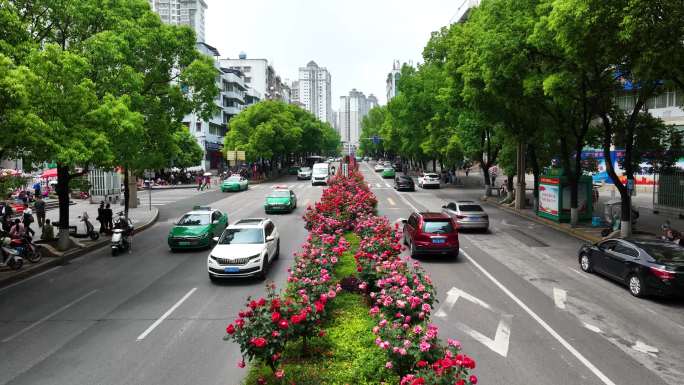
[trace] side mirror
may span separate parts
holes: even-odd
[[[442,205],[441,208],[443,209],[447,209],[447,206],[446,205]]]
[[[266,239],[267,242],[271,242],[275,240],[274,236],[270,235],[271,236],[267,236]]]
[[[400,222],[403,224],[407,224],[408,220],[407,222],[407,219],[403,218],[400,218]]]
[[[212,239],[214,243],[218,243],[219,239],[219,237],[213,237]]]

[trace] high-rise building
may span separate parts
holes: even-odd
[[[197,42],[205,42],[205,12],[207,8],[207,3],[203,0],[149,0],[152,10],[159,14],[162,21],[168,24],[179,25],[185,25],[189,26],[195,31]]]
[[[397,85],[398,81],[401,75],[401,67],[399,61],[395,59],[391,72],[387,74],[386,85],[386,91],[387,103],[398,94]]]
[[[299,88],[299,81],[293,81],[291,85],[291,102],[292,104],[301,105],[300,99]]]
[[[299,79],[298,83],[299,89],[299,101],[306,109],[317,117],[320,121],[332,123],[333,119],[332,115],[331,84],[331,78],[330,74],[325,67],[319,67],[314,61],[310,61],[306,67],[299,67]]]
[[[198,113],[192,113],[185,116],[183,122],[195,137],[204,152],[204,158],[199,166],[204,170],[217,169],[221,170],[226,168],[225,158],[223,154],[223,142],[228,129],[229,121],[246,107],[259,101],[261,97],[260,93],[245,84],[245,75],[240,71],[236,69],[220,67],[218,58],[220,55],[217,49],[204,43],[197,43],[197,48],[201,53],[214,58],[214,64],[220,74],[216,79],[216,86],[221,90],[215,101],[219,108],[218,112],[208,120],[203,119]]]
[[[371,94],[368,98],[361,92],[355,89],[351,89],[348,96],[340,96],[340,105],[338,113],[338,128],[344,147],[345,153],[354,153],[359,146],[361,130],[361,125],[362,121],[372,106],[378,106],[377,98]]]
[[[236,69],[242,72],[245,77],[245,84],[252,88],[262,95],[264,99],[275,100],[280,100],[289,104],[291,98],[289,86],[283,82],[274,69],[266,59],[249,59],[244,52],[239,54],[238,59],[225,58],[220,60],[221,66],[227,68]]]
[[[480,5],[481,0],[460,0],[456,2],[458,4],[456,12],[450,21],[452,23],[460,23],[465,21],[468,17],[471,9]]]

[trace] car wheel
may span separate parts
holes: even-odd
[[[219,282],[219,278],[209,273],[208,275],[210,280],[212,283],[216,283]]]
[[[258,276],[259,279],[263,281],[264,280],[268,277],[267,276],[269,269],[270,265],[267,259],[267,257],[265,257],[263,262],[262,264],[262,268]]]
[[[588,254],[583,252],[580,256],[579,261],[580,267],[584,272],[591,273],[593,272],[593,268],[591,260]]]
[[[402,240],[404,245],[408,246],[408,243],[406,237],[406,233],[404,232],[402,236]]]
[[[278,238],[276,249],[274,256],[274,259],[278,259],[279,258],[280,250],[280,242]]]
[[[627,281],[628,287],[630,292],[633,296],[641,298],[646,296],[643,280],[636,274],[631,274]]]
[[[170,248],[170,252],[172,253],[176,253],[177,251],[178,250],[174,248]]]
[[[112,248],[111,251],[112,258],[113,257],[117,256],[118,252],[118,249],[114,248]]]
[[[411,258],[416,258],[418,254],[417,255],[417,250],[413,242],[410,242],[410,254]]]

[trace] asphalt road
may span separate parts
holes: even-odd
[[[195,204],[209,204],[228,213],[231,223],[242,218],[264,216],[262,204],[271,183],[239,193],[225,194],[218,192],[153,192],[153,204],[160,209],[160,222],[134,239],[134,252],[114,258],[104,249],[0,291],[0,384],[238,384],[246,371],[235,367],[240,355],[236,345],[221,340],[226,325],[238,311],[247,296],[263,294],[263,283],[256,280],[243,280],[215,285],[208,280],[205,261],[208,251],[170,253],[164,241],[173,221]],[[633,298],[625,289],[602,278],[582,273],[577,267],[576,252],[582,242],[563,234],[488,206],[492,228],[489,233],[460,233],[462,252],[458,259],[420,258],[435,282],[439,298],[434,322],[440,326],[442,338],[461,339],[466,352],[476,358],[481,384],[684,384],[684,302]],[[383,180],[366,165],[361,166],[379,201],[379,212],[393,220],[407,217],[412,210],[438,210],[447,200],[478,198],[480,190],[446,189],[399,193],[390,188],[391,180]],[[299,199],[297,213],[272,216],[281,234],[281,258],[274,264],[269,277],[282,286],[293,255],[306,236],[301,217],[305,206],[319,198],[322,187],[311,187],[309,182],[288,178],[279,183],[292,186]],[[156,322],[165,314],[169,315],[160,323]]]
[[[489,233],[461,231],[460,240],[462,251],[458,259],[419,258],[435,282],[440,302],[433,320],[440,328],[442,338],[455,338],[461,340],[467,352],[477,359],[477,373],[482,384],[684,384],[684,300],[636,299],[626,289],[601,277],[580,272],[577,262],[577,252],[582,242],[552,229],[486,205],[491,227]],[[447,201],[478,198],[483,191],[452,188],[399,193],[392,189],[392,180],[384,180],[365,164],[362,169],[379,200],[379,213],[394,221],[408,216],[412,211],[439,211]]]
[[[228,213],[230,222],[249,217],[264,217],[263,202],[273,182],[238,193],[171,191],[153,192],[153,202],[160,210],[159,223],[135,237],[132,252],[113,258],[106,248],[75,260],[69,264],[0,291],[0,384],[238,384],[246,371],[235,366],[240,357],[237,345],[222,340],[226,326],[238,312],[247,296],[257,296],[264,292],[264,283],[255,279],[212,284],[206,273],[206,251],[171,253],[166,244],[166,236],[174,220],[197,204],[208,204]],[[281,257],[272,267],[269,277],[279,285],[284,283],[295,252],[307,236],[301,217],[306,206],[319,198],[323,187],[312,187],[308,181],[297,182],[291,177],[278,182],[292,186],[298,197],[298,207],[294,214],[271,215],[281,235]],[[155,327],[151,326],[171,309],[170,315]]]

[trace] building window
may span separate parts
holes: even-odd
[[[202,126],[201,122],[196,122],[196,130],[197,132],[201,132],[202,128]]]

